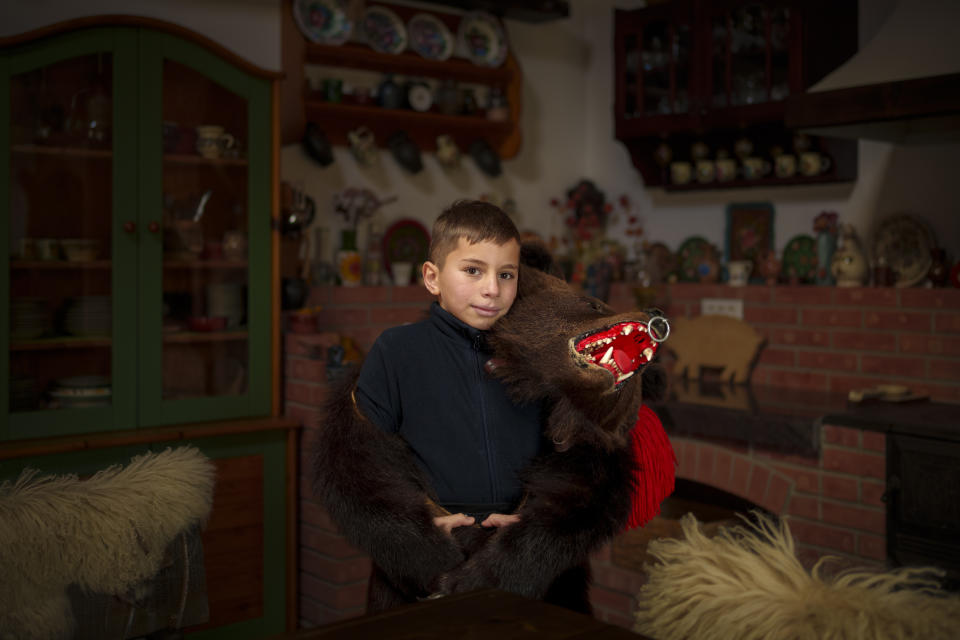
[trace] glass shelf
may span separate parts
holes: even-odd
[[[238,341],[242,341],[248,339],[248,332],[245,330],[235,330],[233,331],[207,332],[178,332],[165,334],[163,338],[164,343],[171,344],[208,343]]]
[[[15,144],[11,146],[11,151],[16,154],[82,158],[97,158],[108,159],[113,157],[113,151],[110,149],[97,149],[81,147],[63,146],[51,146],[31,144]]]
[[[37,351],[69,349],[108,348],[112,345],[112,341],[109,337],[56,336],[56,337],[22,341],[10,341],[10,351]]]

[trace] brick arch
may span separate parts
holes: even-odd
[[[706,484],[751,502],[779,516],[785,514],[788,501],[794,490],[794,480],[769,465],[754,459],[732,447],[681,438],[671,438],[678,460],[677,477]]]

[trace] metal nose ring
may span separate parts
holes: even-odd
[[[668,320],[662,316],[653,316],[647,322],[647,326],[648,334],[653,341],[659,343],[664,342],[668,337],[670,333],[670,326]]]

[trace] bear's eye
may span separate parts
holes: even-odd
[[[599,301],[593,298],[587,297],[582,297],[581,300],[589,306],[592,311],[599,313],[604,313],[604,305]]]

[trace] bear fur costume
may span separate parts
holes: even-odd
[[[517,300],[488,336],[495,356],[486,370],[502,380],[516,401],[546,401],[545,436],[555,449],[541,453],[524,472],[524,497],[517,511],[521,521],[503,528],[457,527],[450,537],[432,523],[434,517],[445,515],[402,439],[382,431],[361,415],[352,396],[357,374],[345,376],[339,388],[328,394],[313,459],[316,493],[348,541],[370,554],[374,565],[368,596],[369,613],[426,598],[493,587],[590,614],[588,556],[627,528],[638,487],[638,464],[630,436],[644,398],[658,398],[666,384],[660,365],[650,364],[650,351],[634,358],[639,373],[621,381],[599,362],[609,346],[602,343],[583,348],[592,335],[618,336],[628,322],[634,343],[652,315],[640,311],[618,314],[599,300],[574,292],[566,282],[545,272],[551,267],[543,252],[524,245]],[[669,443],[669,485],[652,497],[654,508],[672,491],[674,458]],[[626,368],[619,344],[615,360]]]

